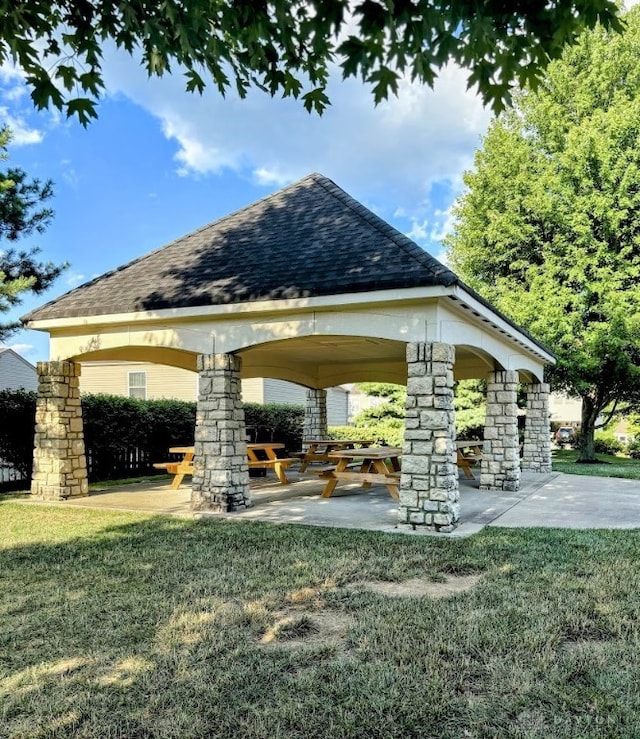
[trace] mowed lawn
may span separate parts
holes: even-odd
[[[610,477],[632,479],[640,479],[640,460],[619,456],[596,453],[597,463],[583,464],[577,464],[578,450],[558,450],[552,452],[552,460],[553,470],[561,473],[605,477]]]
[[[640,737],[639,531],[488,530],[469,538],[398,535],[262,523],[182,519],[10,502],[0,504],[0,737],[48,737],[389,737]]]

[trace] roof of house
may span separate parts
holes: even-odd
[[[351,197],[331,180],[319,174],[312,174],[274,194],[199,229],[163,247],[82,285],[28,314],[23,320],[33,320],[236,303],[260,300],[287,299],[422,286],[458,284],[457,276],[416,244]]]
[[[10,347],[0,346],[0,356],[10,356],[15,359],[16,358],[33,370],[35,373],[36,369],[35,366]]]

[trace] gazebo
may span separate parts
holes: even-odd
[[[240,378],[267,377],[292,381],[308,388],[304,438],[326,436],[326,387],[352,382],[375,381],[407,384],[407,399],[399,510],[400,522],[451,532],[459,518],[458,472],[455,461],[454,381],[482,377],[487,380],[487,412],[479,486],[485,489],[518,490],[521,468],[541,473],[550,472],[549,387],[543,381],[544,366],[554,361],[553,354],[459,280],[453,272],[322,175],[312,174],[272,195],[78,287],[23,317],[27,327],[49,332],[52,361],[40,363],[32,494],[58,500],[88,493],[78,382],[80,363],[95,360],[142,360],[196,370],[199,378],[192,502],[193,510],[234,511],[251,505]],[[526,427],[522,461],[517,428],[517,384],[527,384]]]

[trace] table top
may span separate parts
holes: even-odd
[[[338,450],[328,453],[329,458],[353,458],[376,459],[385,459],[391,457],[400,457],[403,451],[401,448],[393,447],[366,447],[357,449]]]
[[[247,443],[247,448],[252,450],[269,449],[282,449],[285,445],[281,443],[264,442],[266,443]],[[169,448],[169,452],[174,453],[180,453],[185,454],[194,452],[194,446],[181,446],[179,447],[173,447]]]
[[[303,440],[303,444],[316,445],[329,445],[352,444],[369,444],[373,443],[373,440],[349,439],[317,439],[313,440]]]

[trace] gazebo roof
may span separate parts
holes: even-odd
[[[354,199],[329,179],[319,174],[312,174],[274,194],[199,229],[165,246],[82,285],[24,316],[25,321],[240,303],[262,300],[305,298],[389,289],[461,284],[456,275],[413,242]]]

